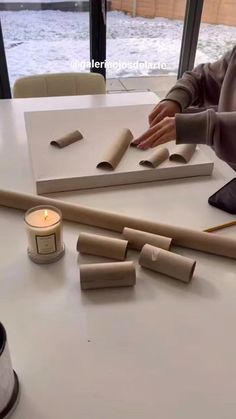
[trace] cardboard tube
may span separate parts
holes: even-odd
[[[140,161],[139,164],[142,165],[155,168],[156,167],[169,158],[169,152],[167,148],[163,148],[163,149],[156,150],[155,152],[150,155],[147,159],[143,160]]]
[[[51,141],[50,144],[59,148],[63,148],[69,145],[82,139],[83,139],[83,135],[77,130],[76,130],[58,139]]]
[[[236,239],[210,233],[203,232],[183,227],[170,225],[131,217],[131,216],[119,214],[87,207],[45,197],[3,190],[0,190],[0,205],[3,206],[17,209],[26,210],[37,205],[51,205],[60,209],[64,219],[82,224],[98,227],[117,232],[122,233],[124,227],[127,227],[164,236],[173,238],[173,244],[205,252],[228,257],[236,259]]]
[[[177,145],[171,154],[169,158],[170,161],[176,161],[182,163],[187,163],[190,161],[196,150],[196,145],[194,144],[180,144],[182,145]]]
[[[143,248],[140,255],[139,262],[141,266],[163,274],[167,275],[184,282],[187,283],[191,280],[195,269],[196,261],[153,246],[146,244]]]
[[[109,169],[110,169],[114,170],[117,166],[128,148],[133,138],[133,136],[130,130],[128,129],[124,129],[121,134],[113,144],[104,157],[97,165],[98,168]]]
[[[145,244],[149,244],[166,250],[169,250],[171,245],[172,239],[167,237],[157,235],[138,230],[136,230],[125,227],[122,234],[125,239],[128,240],[129,246],[130,247],[134,249],[138,250],[142,249]]]
[[[136,273],[135,266],[133,262],[115,262],[113,263],[101,263],[81,265],[80,268],[80,279],[81,289],[85,290],[90,289],[117,287],[130,286],[134,286],[136,282]]]
[[[77,250],[81,253],[89,254],[94,255],[120,260],[124,260],[126,256],[127,251],[128,241],[124,240],[97,235],[85,233],[80,233],[77,244]]]

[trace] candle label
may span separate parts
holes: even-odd
[[[54,234],[43,236],[36,235],[36,239],[37,253],[40,254],[49,254],[53,253],[57,251],[56,241],[56,237],[55,232]]]

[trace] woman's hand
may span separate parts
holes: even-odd
[[[163,120],[150,128],[141,136],[134,141],[134,144],[140,149],[147,150],[148,148],[152,148],[156,146],[176,139],[176,128],[175,117],[165,117]]]
[[[149,121],[150,127],[154,126],[166,117],[171,117],[175,116],[176,113],[180,113],[181,109],[180,105],[173,101],[169,100],[165,100],[161,102],[160,102],[153,110],[149,116]]]
[[[180,105],[175,102],[168,100],[159,103],[153,110],[149,117],[150,129],[146,131],[143,135],[136,139],[133,143],[139,148],[145,150],[175,139],[176,137],[176,130],[175,119],[174,117],[176,113],[180,113],[181,111]]]

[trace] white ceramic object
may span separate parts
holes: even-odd
[[[6,332],[4,327],[0,322],[0,418],[3,419],[9,418],[15,409],[19,398],[19,383],[18,378],[15,372],[13,371],[11,359],[8,345]]]

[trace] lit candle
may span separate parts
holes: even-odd
[[[25,215],[25,220],[28,239],[28,255],[35,263],[51,263],[61,258],[64,253],[64,246],[62,236],[62,216],[60,210],[54,207],[48,206],[47,207],[40,206],[29,209]]]

